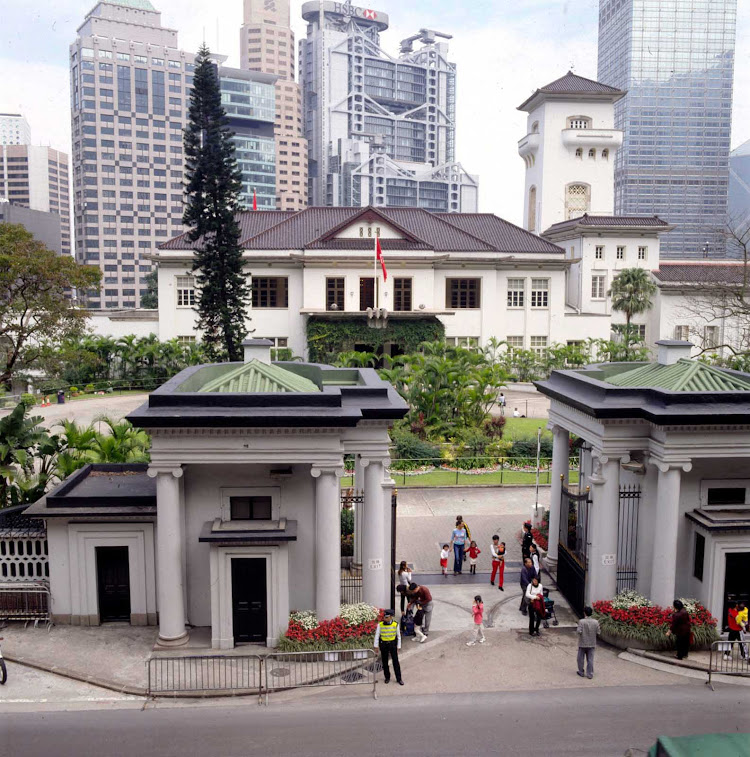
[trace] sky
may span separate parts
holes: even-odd
[[[480,177],[480,211],[495,213],[514,223],[522,222],[524,166],[515,146],[525,134],[525,114],[515,110],[534,90],[562,76],[570,69],[583,76],[597,78],[598,0],[475,0],[470,4],[444,0],[379,0],[371,7],[389,14],[391,27],[381,35],[381,44],[390,54],[397,55],[399,41],[425,27],[451,34],[449,58],[457,64],[457,158],[467,171]],[[24,112],[31,125],[33,142],[47,144],[70,153],[70,129],[68,47],[95,0],[25,0],[21,2],[1,1],[2,27],[0,34],[0,112]],[[179,30],[179,47],[194,51],[204,39],[212,50],[229,56],[228,65],[239,66],[239,31],[242,20],[242,0],[151,0],[162,15],[162,25]],[[735,77],[732,147],[738,146],[750,138],[750,2],[739,0]],[[292,25],[299,40],[306,27],[300,16],[301,0],[291,0]]]

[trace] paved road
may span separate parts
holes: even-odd
[[[622,756],[628,748],[646,750],[660,734],[682,735],[726,731],[750,732],[750,718],[745,691],[727,686],[713,693],[701,684],[660,688],[623,687],[593,690],[577,689],[560,692],[543,689],[539,670],[540,691],[505,694],[445,695],[370,701],[328,700],[324,705],[272,704],[267,709],[251,702],[136,710],[35,713],[18,713],[0,718],[0,756],[40,757],[78,755],[189,757],[246,757],[250,755],[295,755],[333,757],[399,754],[414,757],[449,755],[517,755],[540,754],[583,757]]]

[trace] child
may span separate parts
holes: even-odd
[[[440,556],[440,564],[442,571],[443,577],[448,575],[447,571],[448,561],[450,554],[450,547],[448,544],[444,544],[441,551]]]
[[[414,615],[414,631],[415,635],[412,640],[416,642],[423,643],[427,641],[427,636],[424,634],[423,629],[424,612],[421,605],[417,605],[415,614]]]
[[[473,646],[476,642],[483,643],[485,642],[485,638],[483,630],[483,612],[484,608],[481,596],[476,594],[472,608],[473,621],[475,630],[475,638],[467,642],[467,646]]]
[[[470,568],[470,574],[476,574],[476,564],[478,555],[481,554],[481,550],[477,547],[476,541],[471,540],[469,548],[467,552],[469,556]]]

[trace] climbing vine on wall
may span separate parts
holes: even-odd
[[[334,321],[311,317],[307,324],[307,339],[310,362],[332,363],[341,352],[354,350],[356,345],[367,345],[373,353],[388,342],[397,344],[401,352],[408,353],[417,351],[421,342],[431,342],[444,339],[445,331],[443,324],[435,318],[412,320],[394,318],[389,320],[385,329],[369,328],[365,319],[357,319]]]

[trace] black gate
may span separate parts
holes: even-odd
[[[616,589],[618,593],[627,589],[635,589],[637,581],[637,546],[639,506],[641,497],[641,486],[637,484],[620,487],[619,496],[618,538],[617,559]]]
[[[557,583],[560,590],[577,613],[582,616],[585,603],[585,588],[587,568],[588,540],[588,521],[591,502],[588,486],[582,494],[576,494],[563,487],[561,499],[561,513]]]

